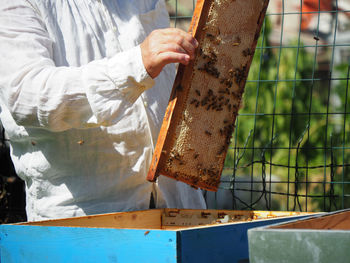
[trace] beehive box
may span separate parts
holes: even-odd
[[[0,225],[0,248],[1,262],[41,262],[128,262],[230,262],[247,262],[248,256],[248,250],[247,229],[285,221],[310,215],[305,213],[250,211],[155,209],[153,209],[144,211],[127,212],[54,220],[7,225]]]
[[[248,232],[249,240],[249,246],[250,262],[268,263],[281,262],[295,262],[299,263],[303,262],[314,263],[345,262],[350,262],[350,209],[341,211],[314,216],[307,219],[302,219],[287,223],[277,224],[249,230]]]
[[[186,66],[180,65],[175,81],[156,146],[147,179],[153,182],[158,175],[164,175],[207,190],[216,191],[218,187],[226,155],[230,142],[246,81],[269,0],[197,0],[196,8],[193,15],[190,30],[199,43],[194,60]]]

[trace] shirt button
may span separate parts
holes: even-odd
[[[144,101],[143,103],[145,107],[148,107],[148,105],[147,101]]]

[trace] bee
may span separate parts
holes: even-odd
[[[36,142],[35,141],[31,141],[31,143],[34,147],[36,144]]]
[[[202,218],[206,218],[212,214],[207,212],[202,212],[201,215]]]
[[[206,37],[210,39],[209,40],[213,41],[215,38],[215,36],[209,33],[208,34],[207,32]]]
[[[225,151],[226,147],[227,146],[222,146],[219,151],[218,154],[219,155],[220,155]]]
[[[196,99],[192,99],[190,103],[190,104],[194,104],[197,100]]]
[[[85,143],[84,140],[79,140],[77,143],[77,144],[82,145]]]
[[[219,218],[223,219],[227,214],[223,212],[219,212],[218,214],[218,218]]]
[[[149,231],[145,231],[144,234],[145,236],[149,234],[151,232]]]
[[[222,89],[220,89],[219,88],[218,93],[222,94],[226,93],[226,90]]]
[[[219,45],[221,43],[221,39],[222,38],[218,37],[213,41],[214,44]]]
[[[216,62],[217,60],[217,55],[212,49],[210,52],[211,59]]]
[[[213,134],[207,130],[205,130],[205,134],[209,136],[211,136]]]
[[[170,154],[170,158],[177,160],[180,160],[180,157],[178,153],[171,152]]]
[[[239,106],[240,105],[235,104],[234,103],[233,108],[237,113]]]
[[[192,178],[192,182],[193,184],[197,184],[199,180],[199,179],[195,177],[196,178]]]
[[[201,68],[201,70],[203,70],[209,74],[217,78],[219,78],[220,74],[221,73],[217,70],[218,69],[214,67],[213,63],[207,62],[209,63],[204,64],[204,68]]]
[[[209,47],[208,49],[207,47],[206,54],[204,54],[201,56],[205,59],[208,59],[209,61],[209,62],[213,63],[217,62],[217,55],[215,51],[212,47]]]
[[[253,53],[250,48],[248,48],[244,50],[243,49],[242,54],[246,57],[252,55]]]
[[[236,43],[240,44],[241,42],[241,40],[239,36],[236,36],[235,41],[234,39],[234,43]]]
[[[240,99],[240,94],[238,92],[232,91],[231,94],[234,98],[239,99]]]
[[[227,87],[231,88],[233,83],[231,79],[223,79],[222,78],[221,83],[226,85]]]
[[[233,77],[235,72],[233,69],[230,69],[228,72],[228,74],[231,76],[229,77]]]
[[[240,85],[244,79],[245,78],[246,66],[243,66],[242,69],[236,69],[235,74],[234,72],[235,81],[238,86],[240,86]]]
[[[201,101],[201,105],[204,106],[206,105],[208,101],[208,97],[207,96]]]

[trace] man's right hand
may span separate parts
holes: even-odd
[[[141,52],[144,65],[149,75],[153,78],[157,77],[160,73],[165,65],[172,63],[181,63],[187,65],[190,60],[194,58],[195,50],[198,46],[198,41],[188,33],[182,30],[173,28],[164,29],[154,30],[144,41],[141,45]]]

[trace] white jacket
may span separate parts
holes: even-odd
[[[205,203],[201,192],[174,180],[161,176],[156,186],[145,180],[169,96],[175,73],[174,65],[167,65],[160,76],[154,80],[148,75],[143,65],[139,45],[153,29],[169,26],[169,18],[163,0],[0,0],[0,117],[11,144],[11,156],[18,174],[26,183],[28,220],[69,217],[118,211],[148,209],[152,189],[156,187],[157,207],[205,208]]]

